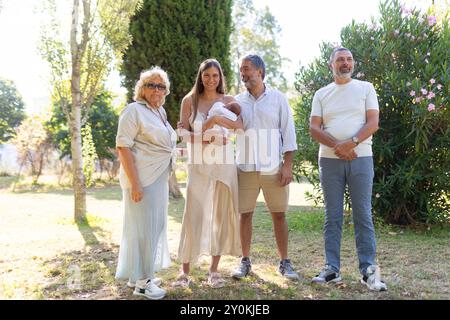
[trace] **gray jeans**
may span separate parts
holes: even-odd
[[[352,207],[352,213],[354,225],[356,245],[359,261],[359,269],[361,274],[365,274],[367,266],[375,264],[376,246],[374,227],[372,219],[371,204],[372,189],[374,173],[372,157],[359,157],[352,161],[328,158],[319,158],[319,169],[321,185],[324,196],[325,210],[324,238],[325,246],[326,264],[338,273],[340,269],[340,252],[342,232],[343,216],[343,207],[345,187],[348,186]]]

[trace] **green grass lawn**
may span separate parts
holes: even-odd
[[[287,215],[289,226],[289,254],[295,268],[301,276],[300,281],[294,282],[286,281],[276,274],[278,260],[271,219],[260,197],[254,217],[254,227],[252,247],[253,272],[251,276],[241,281],[234,280],[228,276],[238,263],[238,257],[223,257],[219,268],[226,278],[226,287],[219,289],[211,289],[206,285],[209,257],[204,257],[192,268],[193,283],[189,289],[176,289],[172,285],[181,267],[176,258],[184,204],[184,199],[171,199],[169,209],[169,243],[173,265],[159,274],[168,293],[166,299],[402,299],[450,299],[450,229],[437,227],[426,230],[402,229],[377,223],[378,259],[383,276],[389,287],[389,292],[376,293],[370,292],[360,284],[351,217],[345,216],[341,255],[343,283],[336,285],[311,285],[310,280],[323,265],[323,245],[322,234],[323,214],[321,208],[311,208],[304,199],[302,190],[308,186],[293,184],[291,188],[290,208]],[[86,224],[75,225],[72,218],[73,198],[70,189],[47,183],[32,188],[23,182],[17,184],[16,192],[10,192],[14,181],[13,177],[0,177],[0,299],[143,299],[134,297],[123,281],[114,280],[122,226],[121,191],[117,184],[99,184],[88,191],[88,220]]]

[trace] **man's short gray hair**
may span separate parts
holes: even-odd
[[[334,60],[335,56],[337,52],[346,51],[350,52],[350,53],[352,52],[348,49],[344,47],[337,47],[335,48],[334,48],[330,56],[329,62],[330,66],[331,64]]]
[[[260,56],[253,54],[249,54],[242,58],[242,61],[249,61],[254,65],[256,69],[261,69],[262,71],[262,78],[264,81],[265,75],[265,64],[263,60]]]

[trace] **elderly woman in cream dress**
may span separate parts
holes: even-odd
[[[135,87],[134,102],[128,105],[120,114],[116,143],[121,165],[119,178],[123,193],[124,213],[123,232],[116,275],[116,279],[127,279],[129,287],[134,287],[134,294],[146,297],[150,299],[162,299],[165,295],[165,290],[160,288],[161,280],[155,277],[155,272],[170,265],[167,236],[168,190],[168,178],[174,164],[174,160],[176,141],[176,133],[167,120],[167,116],[163,106],[166,97],[170,91],[170,83],[166,72],[157,66],[142,73]]]
[[[181,107],[181,117],[178,127],[183,139],[188,142],[188,177],[185,206],[182,224],[182,228],[178,252],[178,259],[182,264],[182,271],[174,285],[187,288],[190,282],[190,264],[196,262],[201,255],[211,255],[211,262],[208,274],[208,284],[214,288],[224,286],[224,281],[218,271],[218,265],[222,255],[240,256],[240,247],[238,205],[237,171],[231,146],[221,136],[201,134],[217,125],[231,129],[243,128],[242,121],[240,117],[233,121],[223,116],[207,116],[214,103],[221,102],[230,109],[240,109],[232,96],[225,95],[225,82],[220,64],[215,59],[209,59],[201,63],[194,86],[189,94],[184,97]]]

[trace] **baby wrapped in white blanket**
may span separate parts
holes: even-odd
[[[232,121],[236,121],[238,116],[238,115],[233,112],[225,107],[225,104],[221,102],[215,102],[211,108],[208,113],[208,119],[214,116],[221,116],[226,118]],[[223,135],[227,135],[229,130],[225,128],[216,124],[212,128],[205,131],[205,134],[211,135],[218,134]]]

